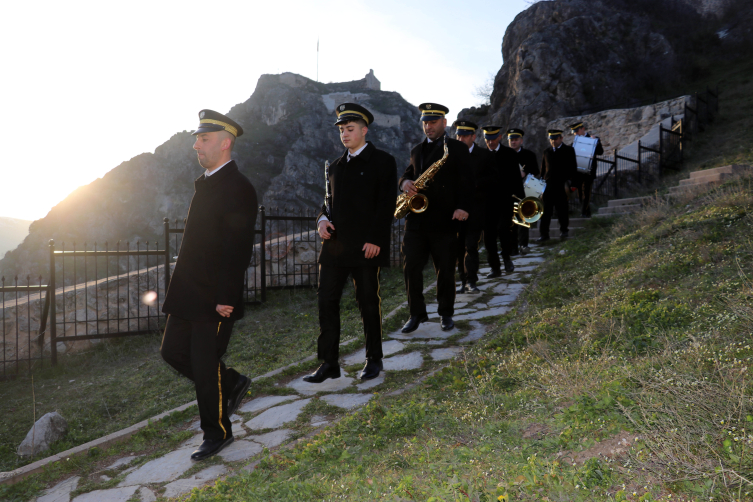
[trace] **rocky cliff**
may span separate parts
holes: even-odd
[[[422,140],[418,110],[395,92],[380,91],[378,82],[372,73],[362,80],[343,83],[322,84],[292,73],[261,76],[253,94],[247,101],[233,107],[227,114],[243,126],[245,134],[237,140],[233,156],[242,171],[256,187],[259,198],[266,207],[292,210],[313,209],[321,206],[324,192],[323,167],[325,159],[334,159],[344,151],[334,124],[336,104],[346,101],[362,103],[375,113],[375,122],[369,130],[368,139],[397,158],[398,171],[407,165],[410,146]],[[106,240],[112,246],[115,241],[153,243],[162,237],[162,218],[184,218],[193,192],[193,180],[202,173],[192,149],[193,139],[188,130],[177,133],[152,153],[144,153],[117,166],[100,179],[78,189],[53,208],[46,217],[31,224],[29,234],[19,246],[0,261],[0,273],[10,276],[48,276],[48,239],[54,239],[59,246],[64,241],[68,250],[74,241],[80,250],[84,242],[102,244]]]
[[[459,116],[483,124],[495,124],[505,127],[520,127],[526,130],[526,145],[538,153],[547,146],[545,131],[548,122],[559,117],[574,115],[579,110],[602,105],[606,107],[629,97],[651,94],[661,85],[677,78],[678,70],[675,29],[672,19],[655,19],[656,14],[648,16],[630,3],[619,0],[588,1],[584,0],[540,1],[519,14],[506,30],[502,44],[503,65],[496,76],[490,105],[462,110]],[[687,23],[701,19],[699,14],[687,7],[677,16]],[[664,0],[655,0],[653,10],[659,12]]]
[[[0,217],[0,255],[2,255],[18,246],[28,234],[31,221],[5,217]]]

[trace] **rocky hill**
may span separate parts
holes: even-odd
[[[679,78],[682,58],[688,49],[678,31],[684,25],[686,30],[702,21],[701,14],[683,3],[671,4],[670,0],[656,0],[647,6],[644,0],[629,2],[621,0],[558,0],[538,2],[519,14],[507,28],[502,43],[503,65],[496,76],[490,105],[462,110],[459,116],[483,124],[495,124],[505,127],[521,127],[527,131],[526,145],[538,153],[546,147],[545,125],[555,118],[573,115],[578,111],[591,107],[607,106],[634,96],[651,94],[662,86]],[[665,11],[675,13],[675,18],[659,17]]]
[[[334,107],[345,101],[362,103],[374,112],[375,120],[367,138],[396,157],[399,171],[407,165],[410,146],[422,140],[418,109],[406,101],[397,93],[381,91],[373,74],[354,82],[323,84],[292,73],[261,76],[253,94],[247,101],[233,107],[227,114],[244,127],[245,134],[237,140],[233,156],[242,171],[252,181],[263,204],[268,207],[292,210],[313,209],[321,206],[324,192],[323,167],[325,159],[334,159],[344,151],[335,126]],[[67,250],[74,241],[80,249],[84,242],[125,241],[153,242],[162,237],[162,218],[184,218],[193,192],[193,181],[202,172],[192,148],[194,139],[187,130],[177,133],[152,153],[144,153],[117,166],[100,179],[79,188],[52,209],[46,217],[31,224],[29,234],[19,246],[0,261],[0,273],[48,277],[48,239],[66,243]]]

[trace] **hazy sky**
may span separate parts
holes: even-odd
[[[506,27],[529,4],[524,0],[504,0],[483,4],[441,0],[432,2],[406,1],[244,1],[204,2],[184,1],[74,2],[14,2],[4,6],[0,42],[5,46],[0,98],[4,161],[0,216],[38,220],[76,187],[89,183],[123,162],[143,152],[151,152],[178,131],[196,129],[198,110],[208,108],[223,112],[251,97],[260,74],[290,71],[316,79],[317,41],[319,37],[319,81],[334,82],[360,79],[372,68],[385,90],[398,92],[413,105],[427,100],[448,105],[452,120],[460,109],[479,103],[473,90],[498,71],[502,63],[501,44]]]

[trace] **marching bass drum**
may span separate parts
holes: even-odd
[[[524,181],[524,191],[526,197],[530,197],[541,198],[543,194],[546,187],[546,182],[535,177],[531,174],[528,174]]]
[[[574,140],[573,147],[575,150],[577,165],[577,171],[582,174],[590,174],[594,155],[598,142],[598,138],[594,138],[583,136],[576,136]]]

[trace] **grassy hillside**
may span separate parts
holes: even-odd
[[[667,201],[661,197],[637,215],[617,221],[595,220],[579,238],[551,249],[547,266],[518,301],[517,308],[496,325],[486,343],[413,390],[398,397],[379,396],[366,407],[310,441],[263,460],[253,473],[236,476],[191,496],[190,501],[243,500],[501,500],[561,501],[584,500],[749,500],[753,495],[753,388],[748,375],[753,356],[753,318],[751,266],[753,262],[753,177],[735,179],[708,193]],[[688,169],[751,162],[752,63],[720,63],[710,69],[709,81],[721,79],[722,96],[721,117],[687,149]]]

